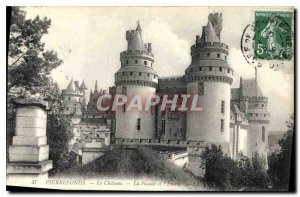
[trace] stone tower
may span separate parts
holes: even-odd
[[[221,42],[222,18],[222,14],[219,13],[209,14],[207,26],[203,26],[202,32],[202,36],[196,36],[196,42],[191,48],[192,61],[189,67],[186,69],[185,74],[187,85],[187,94],[195,95],[199,95],[197,106],[202,107],[202,111],[187,111],[187,140],[201,140],[210,143],[219,144],[223,146],[223,151],[229,155],[229,138],[230,134],[229,130],[230,120],[230,91],[233,78],[233,71],[226,61],[229,54],[227,45]]]
[[[247,79],[245,80],[241,78],[240,81],[240,107],[245,113],[249,121],[248,129],[247,142],[247,156],[252,157],[255,152],[259,152],[260,156],[264,156],[267,160],[268,142],[268,127],[270,120],[270,114],[267,109],[268,102],[268,98],[263,95],[258,84],[257,77],[256,75],[255,79]]]
[[[69,84],[66,89],[62,90],[63,100],[63,102],[65,107],[64,114],[67,115],[73,114],[79,116],[83,115],[82,114],[82,104],[83,94],[81,93],[78,81],[73,82],[75,81],[72,78]]]
[[[82,83],[79,88],[79,89],[82,94],[81,105],[82,105],[82,109],[86,110],[87,108],[87,97],[86,92],[88,88],[87,87],[84,81],[84,79]]]
[[[120,53],[121,68],[115,73],[116,94],[121,94],[126,95],[129,101],[123,106],[117,108],[116,113],[116,138],[145,139],[153,139],[155,136],[155,114],[151,111],[138,111],[136,107],[129,111],[126,108],[128,107],[130,100],[136,95],[140,95],[144,101],[146,96],[155,94],[158,81],[158,77],[153,68],[154,60],[151,47],[151,42],[145,45],[142,36],[142,30],[140,24],[138,23],[136,30],[126,31],[126,39],[128,43],[127,50]]]

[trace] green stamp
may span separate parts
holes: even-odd
[[[290,60],[293,55],[293,34],[292,30],[293,26],[293,12],[283,11],[255,11],[255,17],[254,15],[255,20],[254,51],[254,55],[256,59],[269,60]]]

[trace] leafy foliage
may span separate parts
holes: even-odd
[[[18,98],[35,98],[48,101],[51,106],[51,109],[48,113],[47,131],[48,143],[50,146],[50,152],[49,156],[54,162],[54,169],[57,165],[57,162],[63,153],[67,151],[68,131],[71,121],[62,115],[63,109],[63,105],[60,91],[56,83],[54,83],[50,75],[52,70],[56,68],[64,62],[60,59],[59,59],[56,52],[54,51],[45,50],[45,44],[41,40],[44,35],[48,33],[48,30],[51,24],[51,20],[47,18],[40,19],[39,15],[32,19],[26,19],[26,12],[19,7],[12,7],[11,22],[9,38],[8,63],[7,106],[7,120],[8,124],[7,131],[7,145],[11,143],[11,138],[14,132],[15,110],[11,100]]]
[[[221,190],[224,190],[230,186],[231,172],[233,172],[234,165],[235,165],[233,160],[232,160],[228,157],[223,155],[222,147],[221,146],[217,146],[213,144],[211,147],[205,147],[205,149],[202,153],[201,157],[202,159],[201,167],[205,169],[204,182],[210,186],[211,187],[215,187]]]
[[[20,7],[13,7],[12,10],[11,22],[9,38],[8,63],[8,92],[10,97],[28,97],[33,95],[47,97],[49,88],[45,88],[50,84],[50,86],[53,82],[50,76],[50,72],[55,68],[64,62],[60,59],[59,59],[56,52],[47,50],[44,49],[45,44],[41,40],[42,36],[48,33],[48,29],[51,24],[51,20],[46,18],[41,20],[38,15],[35,19],[26,19],[26,12],[20,9]]]
[[[236,161],[225,155],[224,156],[221,146],[217,146],[213,144],[211,147],[206,147],[201,155],[202,161],[201,166],[205,169],[205,173],[203,181],[211,187],[214,187],[219,190],[234,190],[238,189],[251,190],[266,190],[269,182],[268,176],[266,172],[266,165],[263,158],[256,153],[254,155],[251,159],[239,153],[239,157]]]
[[[273,189],[276,190],[288,190],[289,188],[290,172],[292,157],[293,136],[294,130],[294,115],[291,115],[290,119],[287,123],[288,130],[285,133],[283,137],[279,142],[281,149],[279,153],[272,153],[269,157],[269,170],[268,172],[272,180],[273,184]]]

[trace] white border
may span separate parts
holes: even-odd
[[[1,158],[1,170],[0,168],[1,176],[0,180],[1,188],[1,196],[7,196],[11,193],[5,192],[6,188],[5,181],[6,171],[5,166],[6,160],[5,155],[6,141],[5,136],[6,126],[5,121],[6,123],[6,102],[5,98],[6,92],[6,45],[3,43],[6,43],[6,6],[22,5],[23,6],[296,6],[296,9],[299,9],[298,4],[299,0],[290,0],[282,1],[276,0],[254,1],[228,0],[227,1],[217,0],[212,1],[206,0],[202,0],[197,2],[194,0],[168,0],[164,1],[160,0],[123,0],[100,0],[96,1],[90,0],[74,0],[70,1],[64,0],[42,0],[38,1],[28,0],[6,0],[0,2],[1,8],[0,12],[1,18],[0,22],[1,26],[1,38],[0,42],[2,43],[0,57],[1,64],[0,81],[0,91],[1,95],[0,106],[1,115],[0,113],[1,122],[0,131],[2,132],[0,141],[2,146]],[[152,193],[152,195],[160,196],[165,194]],[[299,33],[296,28],[295,36],[299,37]],[[296,50],[297,54],[294,55],[299,58],[299,50]],[[196,193],[196,195],[208,195],[205,193]],[[255,193],[252,195],[267,195],[263,193],[259,194]],[[299,76],[300,72],[298,67],[297,72],[297,76]],[[108,194],[98,193],[95,195],[106,195]],[[298,150],[296,153],[298,158],[300,154]],[[296,20],[297,26],[299,26],[299,20]],[[297,84],[297,93],[299,90],[299,84]],[[299,179],[296,190],[297,188],[299,191]],[[37,195],[44,195],[47,193],[41,193]],[[137,195],[141,195],[143,193],[134,193]],[[62,194],[65,195],[75,195],[71,193],[69,194]],[[296,121],[299,122],[299,114]],[[299,137],[297,137],[297,142],[299,141]],[[124,194],[128,196],[133,194]],[[57,193],[53,193],[54,195],[58,195]],[[173,193],[167,195],[175,195]],[[273,196],[273,193],[268,194]],[[183,195],[189,194],[187,192]],[[296,68],[299,65],[295,65]],[[113,195],[119,195],[119,193]],[[224,196],[224,193],[220,194]],[[239,195],[242,193],[236,193]],[[286,195],[281,193],[280,195]],[[297,101],[299,101],[298,97]],[[297,172],[299,172],[298,168]],[[82,195],[88,194],[86,193]]]

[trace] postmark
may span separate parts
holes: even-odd
[[[243,31],[241,39],[241,50],[246,61],[250,65],[256,68],[263,67],[269,67],[274,70],[282,69],[287,63],[291,61],[293,57],[293,12],[289,11],[263,11],[259,10],[254,12],[254,24],[248,24]]]

